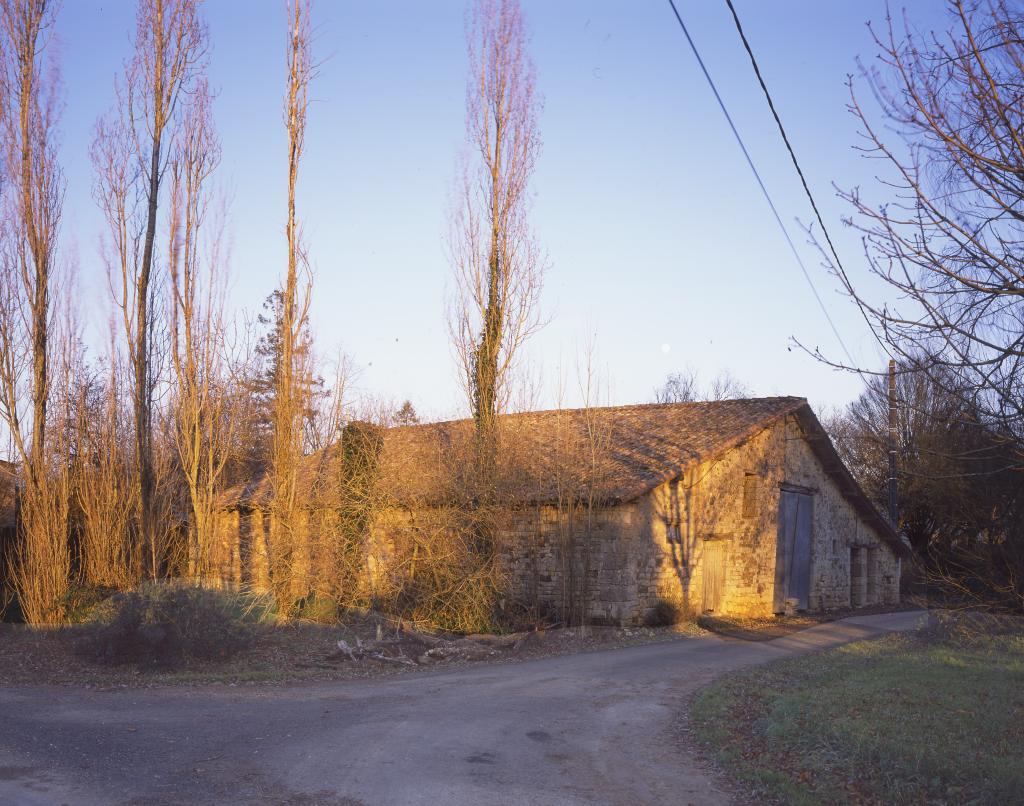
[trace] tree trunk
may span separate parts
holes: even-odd
[[[153,507],[152,426],[149,362],[150,325],[149,320],[149,288],[157,223],[161,138],[158,132],[153,138],[149,176],[147,221],[143,255],[136,288],[136,330],[133,348],[135,449],[139,504],[139,536],[144,546],[148,547],[149,573],[154,578],[159,575],[161,559],[157,554],[152,517]]]

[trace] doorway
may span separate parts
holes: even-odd
[[[781,490],[779,508],[775,608],[776,612],[783,612],[789,599],[797,610],[806,610],[809,605],[812,531],[813,525],[813,494],[788,490]]]
[[[724,595],[726,567],[726,551],[727,541],[723,539],[706,539],[703,544],[704,549],[702,563],[703,594],[702,599],[702,612],[715,612],[720,609]]]

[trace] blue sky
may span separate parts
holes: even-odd
[[[838,357],[839,347],[774,222],[665,1],[523,0],[544,108],[539,122],[544,145],[534,182],[534,225],[551,261],[542,303],[551,323],[529,345],[531,360],[545,372],[544,404],[551,404],[557,367],[571,369],[588,334],[596,334],[598,359],[613,403],[647,402],[667,374],[692,365],[705,379],[727,369],[757,393],[806,395],[818,407],[841,405],[861,391],[858,378],[831,371],[790,345],[793,337]],[[445,301],[452,285],[445,249],[446,215],[464,130],[465,55],[462,2],[320,2],[313,7],[318,31],[314,50],[323,63],[314,85],[298,202],[316,275],[312,319],[319,350],[328,356],[344,349],[358,368],[359,392],[413,403],[427,417],[446,417],[464,410],[445,324]],[[205,8],[212,40],[210,79],[219,94],[214,111],[225,154],[218,179],[231,198],[232,307],[255,312],[284,269],[285,140],[281,114],[284,68],[285,4],[276,0],[210,0]],[[866,276],[860,243],[839,221],[848,212],[831,187],[860,185],[872,196],[877,166],[854,153],[857,124],[847,110],[846,76],[875,53],[865,22],[885,18],[883,1],[737,0],[738,11],[823,213],[856,280]],[[130,50],[134,5],[110,0],[66,0],[57,27],[67,97],[62,158],[68,181],[63,237],[66,254],[80,269],[78,298],[92,341],[102,343],[110,296],[98,256],[99,218],[92,197],[88,148],[96,118],[113,103],[113,79]],[[847,345],[866,366],[882,360],[872,338],[794,222],[811,214],[723,2],[677,3]],[[921,1],[907,6],[907,14],[923,29],[943,27],[942,3]]]

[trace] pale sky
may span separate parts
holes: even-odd
[[[839,358],[839,348],[753,180],[666,1],[523,0],[544,108],[539,120],[543,149],[535,176],[533,222],[550,261],[542,302],[550,322],[529,347],[532,362],[544,370],[543,406],[552,404],[558,365],[570,373],[588,334],[596,334],[598,359],[613,403],[649,402],[667,374],[692,365],[706,380],[726,369],[757,393],[807,396],[816,407],[841,405],[860,393],[860,379],[832,371],[793,347],[792,337]],[[342,349],[356,363],[359,392],[413,402],[423,416],[442,419],[465,411],[445,324],[445,301],[453,285],[445,251],[446,215],[464,130],[465,55],[462,2],[319,2],[314,5],[321,70],[312,88],[306,154],[300,172],[299,209],[316,274],[312,320],[319,351],[328,356]],[[210,0],[206,7],[213,49],[209,78],[219,94],[214,113],[225,153],[218,180],[231,197],[232,307],[253,313],[284,273],[285,133],[281,118],[286,20],[283,0]],[[832,182],[878,196],[874,164],[855,154],[857,124],[847,110],[846,76],[875,54],[865,22],[885,19],[883,0],[737,0],[738,11],[819,204],[855,282],[867,274],[859,241],[840,221],[849,212],[835,196]],[[79,302],[92,342],[101,344],[110,298],[98,253],[100,222],[93,199],[88,148],[96,118],[113,103],[113,79],[129,52],[134,4],[120,0],[65,0],[57,26],[66,93],[62,158],[68,181],[63,238],[65,256],[80,267]],[[677,3],[845,342],[864,366],[880,365],[881,356],[863,322],[826,272],[796,221],[812,216],[723,1]],[[920,28],[943,27],[943,3],[919,0],[906,11]]]

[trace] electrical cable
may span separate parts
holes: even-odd
[[[710,88],[745,158],[798,265],[832,331],[853,367],[855,362],[816,288],[804,263],[782,219],[722,98],[673,0],[668,0],[676,18]],[[821,218],[812,197],[811,201],[820,223]],[[835,250],[826,231],[826,237],[834,255]],[[781,130],[781,122],[776,114],[776,120]],[[811,196],[805,180],[804,189]],[[796,160],[791,148],[790,153],[795,164]],[[731,8],[731,0],[726,0]],[[804,175],[800,172],[802,182]]]
[[[746,37],[732,0],[725,0],[732,15],[738,34],[749,57],[756,76],[767,101],[790,157],[826,240],[838,271],[847,290],[853,288],[823,219],[781,120],[751,47]],[[865,321],[872,333],[877,335],[865,315]],[[880,345],[889,353],[887,348],[879,341]],[[852,359],[847,351],[848,358]]]

